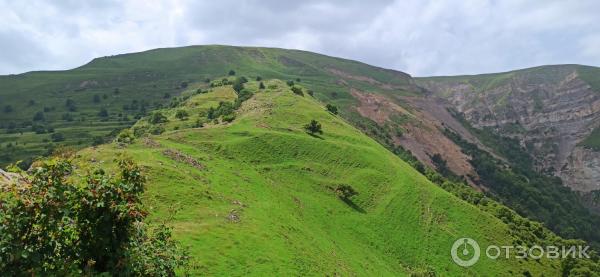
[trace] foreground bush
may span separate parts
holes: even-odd
[[[111,275],[156,276],[173,276],[177,267],[186,267],[188,259],[185,253],[171,237],[171,230],[165,226],[150,227],[143,222],[147,214],[141,203],[145,180],[137,166],[129,160],[119,161],[120,174],[116,177],[107,176],[102,169],[88,175],[82,184],[75,183],[66,177],[72,170],[71,164],[65,160],[57,159],[43,164],[35,169],[32,177],[25,181],[17,184],[10,184],[0,187],[0,272],[9,275],[70,275],[107,273]]]

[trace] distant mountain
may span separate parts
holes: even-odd
[[[600,190],[600,68],[576,65],[555,65],[531,68],[503,73],[468,76],[421,78],[417,81],[436,95],[449,100],[454,106],[476,128],[489,127],[502,136],[514,138],[533,156],[535,169],[561,178],[566,185],[577,191],[588,192]]]
[[[600,130],[600,68],[577,65],[551,65],[494,74],[463,76],[416,78],[417,83],[428,90],[431,98],[447,100],[447,106],[478,138],[494,154],[508,161],[515,171],[519,171],[530,181],[519,186],[514,182],[499,181],[499,176],[482,181],[489,187],[496,183],[494,190],[510,202],[525,208],[526,213],[570,234],[568,225],[557,223],[555,214],[548,211],[545,220],[538,217],[545,202],[560,203],[560,207],[571,206],[568,210],[581,210],[569,203],[581,202],[591,211],[600,212],[598,201],[600,197],[600,154],[598,146]],[[560,181],[550,178],[537,180],[530,173],[535,171],[543,176],[557,176]],[[532,196],[518,187],[530,189],[538,182],[540,189]],[[576,195],[566,192],[562,189],[563,185],[571,188]],[[577,212],[582,215],[581,222],[587,221],[585,213]],[[589,227],[595,230],[598,222]],[[554,190],[543,194],[540,190]]]

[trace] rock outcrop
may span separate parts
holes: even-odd
[[[7,172],[1,169],[0,170],[0,189],[5,186],[11,184],[16,183],[20,183],[24,181],[22,177],[19,174]]]
[[[432,98],[425,96],[407,96],[374,94],[352,89],[352,95],[360,102],[356,108],[357,112],[364,117],[372,120],[385,129],[389,126],[398,131],[390,133],[394,145],[400,146],[409,151],[422,163],[430,167],[435,168],[431,158],[434,154],[439,154],[447,163],[448,168],[457,175],[467,177],[467,181],[474,185],[477,178],[477,174],[469,162],[470,157],[462,152],[461,148],[443,134],[442,130],[447,127],[459,133],[469,141],[483,147],[481,143],[464,128],[447,110],[447,102],[439,98]]]
[[[590,84],[581,78],[577,66],[552,66],[491,75],[486,75],[439,79],[422,79],[420,84],[440,97],[447,99],[475,128],[492,127],[501,135],[518,139],[533,157],[538,170],[560,177],[566,185],[577,191],[587,192],[600,189],[600,153],[579,145],[596,128],[600,127],[600,92],[596,91]]]

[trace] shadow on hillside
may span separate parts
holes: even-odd
[[[307,132],[306,133],[311,136],[319,139],[324,140],[324,138],[316,134],[311,133]]]
[[[343,198],[340,197],[340,199],[350,207],[356,211],[362,213],[366,213],[366,211],[354,203],[351,199]]]

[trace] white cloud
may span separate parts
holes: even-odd
[[[200,44],[254,45],[304,49],[363,61],[371,64],[401,70],[417,76],[428,75],[475,73],[501,71],[543,64],[572,63],[600,65],[600,23],[600,2],[592,0],[570,1],[521,1],[517,0],[459,1],[357,1],[330,0],[326,1],[236,1],[232,0],[212,1],[171,0],[93,1],[18,1],[0,0],[0,41],[2,48],[0,55],[0,74],[17,73],[31,70],[72,68],[85,63],[95,57],[156,48]]]

